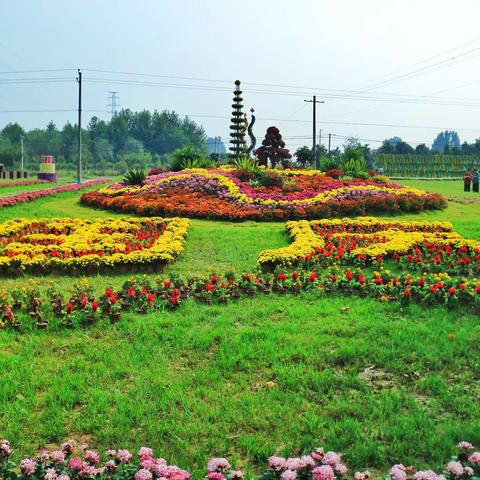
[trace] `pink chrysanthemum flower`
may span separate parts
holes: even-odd
[[[281,477],[280,475],[281,480],[295,480],[297,476],[297,472],[294,470],[287,469],[282,472]]]
[[[23,474],[27,476],[32,476],[35,471],[37,467],[37,463],[34,459],[26,458],[27,459],[23,459],[20,463],[20,468]]]
[[[463,475],[464,471],[463,467],[461,463],[457,461],[452,461],[447,464],[446,469],[450,474],[456,477],[459,477]]]
[[[479,467],[480,467],[480,452],[474,452],[468,459],[469,462]]]
[[[65,459],[65,455],[63,451],[59,450],[55,450],[50,453],[50,457],[52,461],[56,464],[60,464],[64,463]]]
[[[330,451],[323,456],[322,463],[328,465],[333,466],[341,462],[341,458],[340,457],[336,452]]]
[[[462,449],[469,450],[474,449],[474,447],[470,442],[464,441],[460,441],[457,446]]]
[[[277,456],[272,456],[268,458],[268,462],[269,468],[270,468],[275,471],[278,471],[286,468],[286,462],[285,458]]]
[[[229,469],[230,467],[228,460],[222,457],[217,457],[219,458],[214,458],[210,459],[208,463],[207,468],[209,472],[219,471],[223,471],[223,472]]]
[[[149,470],[143,469],[141,469],[135,473],[135,480],[152,480],[153,476],[151,472]]]
[[[334,468],[335,473],[339,476],[343,476],[346,474],[348,469],[347,469],[346,465],[342,464],[343,463],[339,463],[335,465]]]
[[[153,457],[153,449],[152,449],[148,447],[141,447],[138,453],[139,457],[144,458],[142,457],[149,458]]]
[[[312,474],[312,476],[313,480],[333,480],[334,478],[334,472],[331,466],[329,465],[323,465],[313,469]]]
[[[213,480],[225,480],[225,478],[223,474],[219,472],[211,471],[212,472],[208,472],[207,477],[208,479]]]
[[[45,480],[53,480],[57,479],[57,474],[54,468],[50,468],[46,470],[44,477]]]
[[[86,450],[85,453],[85,460],[90,463],[92,464],[96,464],[99,463],[100,459],[98,452],[91,450]]]
[[[84,462],[78,457],[73,457],[69,460],[68,464],[68,468],[79,471],[83,469],[86,465],[87,466],[85,462]]]
[[[127,450],[123,449],[119,449],[118,451],[117,449],[116,457],[119,462],[123,463],[127,463],[131,460],[132,456],[132,454]]]
[[[319,462],[323,459],[324,455],[324,449],[322,448],[318,448],[311,452],[311,456],[315,461]]]
[[[403,465],[395,465],[391,468],[390,473],[390,475],[392,480],[406,480],[407,478],[407,474]]]
[[[11,455],[12,451],[12,449],[9,442],[5,439],[1,439],[0,442],[0,457],[7,458]]]

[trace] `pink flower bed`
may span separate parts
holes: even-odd
[[[0,188],[7,187],[22,186],[26,186],[38,184],[42,184],[51,183],[46,180],[42,180],[34,179],[32,180],[17,181],[7,182],[0,182]]]
[[[8,440],[0,440],[0,478],[30,480],[78,480],[86,478],[104,480],[189,480],[192,473],[175,465],[169,465],[165,459],[156,456],[150,447],[141,447],[136,456],[124,449],[108,450],[104,462],[97,451],[89,449],[87,444],[80,445],[71,440],[62,444],[57,450],[41,450],[37,456],[21,460],[18,476],[16,472],[16,465],[9,459],[13,451]],[[351,478],[355,480],[369,480],[373,474],[367,470],[349,473],[339,454],[319,448],[307,454],[299,457],[286,458],[278,456],[268,457],[268,469],[258,479],[263,480],[341,480],[345,478]],[[394,465],[383,480],[475,480],[480,473],[480,452],[474,452],[474,446],[468,442],[458,443],[459,453],[445,465],[442,474],[431,470],[422,470],[399,463]],[[218,457],[209,460],[206,469],[205,480],[243,480],[246,474],[241,470],[235,470],[226,458]],[[254,475],[249,476],[254,479]]]
[[[54,187],[38,190],[22,192],[18,194],[0,197],[0,207],[13,206],[19,203],[25,203],[43,197],[59,193],[76,191],[82,189],[101,184],[107,183],[112,180],[108,178],[104,179],[95,179],[86,181],[80,184],[75,183],[71,184]]]

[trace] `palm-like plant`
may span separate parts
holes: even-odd
[[[137,168],[138,169],[133,169],[128,171],[125,175],[123,179],[123,183],[126,185],[133,186],[141,186],[143,185],[145,181],[146,175],[144,171]]]

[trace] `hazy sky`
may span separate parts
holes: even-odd
[[[91,115],[108,118],[108,91],[119,91],[119,105],[133,109],[168,109],[189,115],[204,126],[208,135],[228,136],[233,82],[237,78],[243,81],[246,110],[255,106],[258,119],[256,133],[259,138],[272,123],[279,127],[291,149],[311,142],[311,105],[302,100],[315,93],[326,102],[317,108],[318,126],[324,134],[333,133],[333,145],[344,143],[343,135],[375,140],[397,135],[412,143],[431,142],[438,130],[428,127],[457,128],[461,139],[471,141],[480,136],[480,0],[474,0],[268,0],[245,0],[234,2],[223,0],[77,0],[0,0],[0,128],[14,120],[28,128],[43,127],[52,119],[59,127],[68,120],[75,123],[77,98],[76,67],[82,68],[84,80],[84,109],[98,112],[84,112],[85,125]],[[46,109],[72,111],[31,113],[5,113],[6,110],[42,110]],[[55,72],[4,73],[40,69],[73,69]],[[36,79],[48,78],[62,79],[58,82],[40,83]],[[126,84],[119,81],[150,82],[156,85]],[[130,72],[126,75],[90,70]],[[385,127],[377,124],[393,124],[399,127]],[[14,83],[29,78],[31,83]],[[133,73],[159,76],[138,76]]]

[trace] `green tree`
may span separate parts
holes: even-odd
[[[307,146],[303,146],[298,148],[294,154],[297,163],[303,167],[305,167],[312,164],[313,160],[313,154],[312,150],[308,147]]]
[[[5,126],[1,132],[1,135],[8,139],[10,143],[15,144],[20,143],[21,137],[25,135],[25,132],[21,126],[17,123],[10,123]]]

